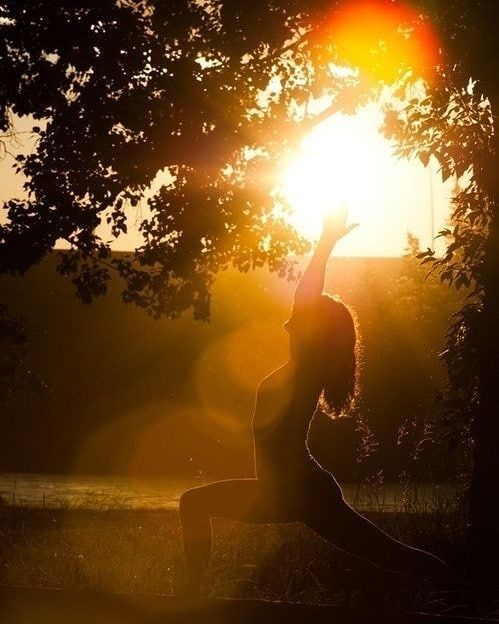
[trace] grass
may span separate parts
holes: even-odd
[[[0,583],[64,588],[178,595],[185,583],[185,568],[180,529],[176,511],[130,510],[98,510],[59,508],[33,508],[2,505],[0,509]],[[469,612],[469,607],[461,607],[456,597],[437,595],[420,583],[381,571],[333,548],[301,525],[270,526],[251,526],[215,519],[213,556],[202,590],[205,596],[249,598],[376,606],[443,612],[449,610]],[[462,514],[450,509],[438,509],[431,512],[393,513],[375,511],[367,515],[397,538],[439,554],[458,567],[462,566],[464,535]]]

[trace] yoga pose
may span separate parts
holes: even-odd
[[[418,578],[437,581],[451,578],[452,574],[444,562],[429,553],[406,545],[392,538],[348,505],[335,478],[312,457],[307,444],[308,429],[318,407],[332,415],[346,413],[354,398],[356,378],[356,334],[352,316],[344,304],[323,292],[327,261],[337,241],[354,227],[346,225],[346,214],[326,218],[322,235],[314,254],[296,290],[292,315],[284,326],[289,333],[289,360],[262,380],[258,389],[252,424],[254,438],[255,476],[251,478],[226,480],[191,489],[183,493],[180,500],[180,511],[190,590],[197,592],[209,560],[212,542],[211,518],[221,517],[249,523],[304,523],[333,545],[383,568]]]

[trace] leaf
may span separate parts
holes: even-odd
[[[419,154],[419,158],[424,167],[427,167],[429,163],[430,157],[430,153],[427,151],[421,151]]]

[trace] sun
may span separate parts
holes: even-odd
[[[409,231],[419,237],[423,246],[431,242],[432,230],[444,223],[448,210],[450,190],[439,179],[436,172],[425,169],[418,161],[400,161],[395,158],[392,144],[380,133],[381,111],[375,107],[367,107],[355,115],[334,115],[319,125],[305,137],[299,149],[287,166],[282,179],[280,190],[290,206],[291,211],[287,218],[302,235],[313,241],[319,236],[325,212],[347,207],[350,221],[361,224],[341,245],[341,255],[374,256],[402,255]]]
[[[290,163],[284,175],[283,192],[292,209],[290,219],[299,232],[312,240],[319,235],[325,212],[347,207],[351,221],[362,223],[372,222],[374,218],[379,221],[379,212],[387,189],[395,183],[394,164],[389,143],[384,139],[369,116],[335,115],[318,126],[306,136],[298,152]]]
[[[304,139],[299,151],[289,165],[284,175],[283,192],[292,207],[292,222],[305,237],[314,238],[319,232],[325,212],[346,206],[349,210],[351,218],[361,219],[368,210],[373,200],[373,195],[379,195],[380,178],[386,178],[386,157],[382,138],[377,131],[351,116],[337,115],[319,125]]]

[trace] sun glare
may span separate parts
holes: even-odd
[[[437,165],[426,169],[417,161],[398,161],[394,158],[392,145],[378,132],[382,117],[379,107],[374,104],[353,115],[334,115],[315,128],[306,138],[284,174],[281,189],[291,208],[290,220],[300,233],[311,239],[318,238],[325,211],[347,207],[352,222],[358,222],[362,225],[340,245],[344,255],[400,255],[405,249],[408,231],[417,236],[422,246],[434,247],[434,235],[444,226],[449,210],[450,184],[443,185],[438,175]],[[405,2],[393,3],[384,0],[346,0],[328,14],[318,35],[325,43],[333,43],[339,60],[346,63],[333,66],[332,73],[354,71],[378,83],[392,83],[408,71],[415,78],[431,81],[441,52],[438,34],[430,22]]]
[[[361,219],[368,207],[384,173],[383,167],[384,145],[380,135],[353,117],[339,116],[320,125],[305,138],[299,152],[289,166],[284,176],[284,193],[293,208],[292,222],[305,236],[313,238],[318,234],[325,212],[347,206],[352,218]]]
[[[382,256],[400,255],[404,250],[408,231],[419,237],[423,245],[432,245],[431,236],[444,224],[447,217],[451,188],[440,181],[435,170],[425,169],[418,161],[399,161],[394,157],[392,145],[379,132],[380,110],[368,106],[356,115],[335,115],[318,126],[305,137],[300,148],[284,173],[281,190],[291,209],[288,218],[301,234],[313,241],[319,236],[325,212],[347,207],[350,222],[357,222],[361,226],[341,243],[340,251],[343,255]]]

